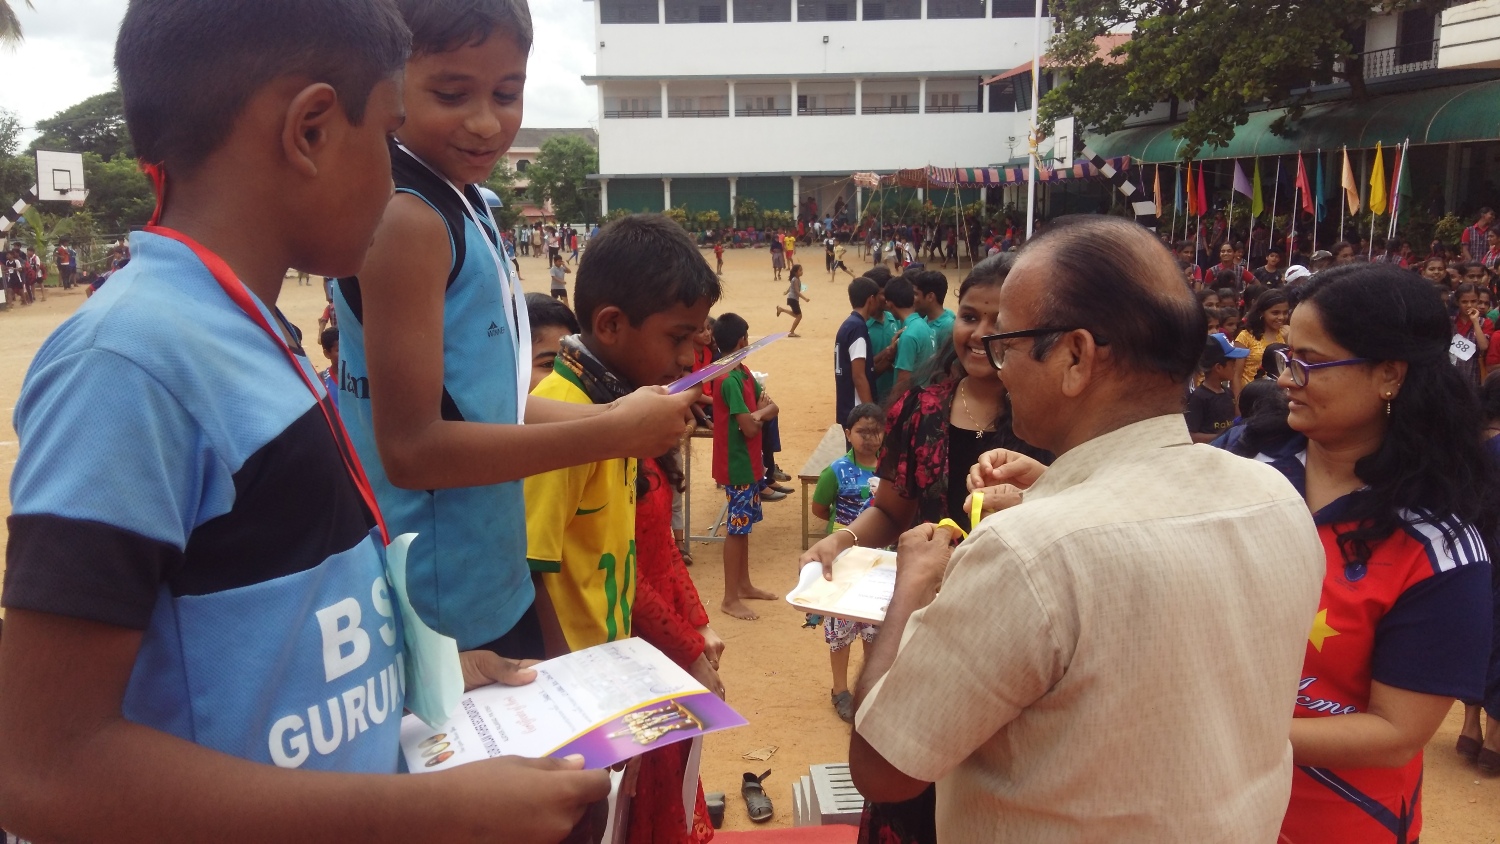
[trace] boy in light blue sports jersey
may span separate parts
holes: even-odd
[[[386,579],[380,515],[316,371],[275,304],[289,266],[324,275],[357,270],[391,189],[386,138],[402,121],[398,80],[410,36],[391,0],[131,0],[121,25],[115,58],[127,125],[136,149],[157,177],[159,224],[131,235],[133,259],[50,336],[34,358],[14,413],[21,449],[12,479],[0,675],[0,827],[37,841],[407,842],[457,828],[480,840],[558,841],[609,785],[602,773],[573,770],[582,762],[488,760],[427,777],[396,776],[405,681],[399,616]],[[465,674],[498,672],[498,656],[466,659]],[[79,431],[88,431],[93,452],[78,453]]]
[[[466,649],[483,648],[511,658],[541,658],[561,634],[551,607],[537,598],[526,558],[526,523],[521,479],[537,473],[620,457],[653,457],[671,450],[691,422],[696,389],[669,398],[660,387],[645,388],[608,405],[577,405],[527,396],[532,356],[525,298],[500,247],[500,234],[476,186],[487,180],[519,130],[532,25],[524,0],[397,0],[413,38],[404,84],[406,119],[391,144],[391,172],[396,186],[358,278],[341,278],[336,298],[341,336],[341,412],[394,534],[415,533],[408,559],[410,599],[425,622]]]

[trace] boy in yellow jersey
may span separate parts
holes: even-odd
[[[609,224],[591,242],[578,270],[573,294],[582,333],[564,338],[552,372],[538,385],[531,395],[578,404],[607,404],[641,386],[669,384],[691,368],[695,347],[693,340],[721,293],[719,278],[681,227],[662,215],[634,215]],[[567,650],[576,650],[630,636],[635,583],[635,514],[637,461],[622,458],[581,465],[529,477],[525,482],[528,559],[556,613]],[[551,641],[548,651],[561,650]]]

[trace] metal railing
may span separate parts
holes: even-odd
[[[1439,40],[1401,44],[1396,47],[1362,53],[1361,57],[1363,78],[1368,80],[1404,73],[1437,68]]]
[[[799,108],[798,113],[800,115],[818,116],[841,115],[852,115],[856,112],[853,106],[846,107],[833,107]]]
[[[675,109],[669,111],[669,117],[674,118],[724,118],[729,116],[729,112],[727,108],[725,109],[685,109],[681,110]]]
[[[660,118],[662,113],[658,110],[606,110],[604,113],[604,119],[629,119]]]
[[[907,106],[867,106],[862,109],[862,113],[871,115],[884,114],[915,114],[919,112],[919,107],[915,105]]]
[[[737,116],[790,116],[791,112],[789,108],[742,108],[735,111]]]
[[[927,109],[927,113],[979,113],[980,107],[976,104],[971,105],[930,105]]]

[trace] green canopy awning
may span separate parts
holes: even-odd
[[[1310,105],[1284,136],[1272,134],[1269,126],[1286,112],[1284,108],[1252,113],[1226,147],[1205,147],[1196,158],[1205,160],[1262,156],[1335,149],[1346,146],[1352,149],[1373,148],[1377,141],[1388,147],[1409,139],[1413,145],[1500,139],[1500,79],[1372,97],[1362,102],[1344,100]],[[1129,156],[1145,164],[1177,161],[1183,143],[1171,134],[1180,123],[1138,127],[1087,139],[1092,149],[1103,157]]]

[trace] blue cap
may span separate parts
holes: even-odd
[[[1216,350],[1225,358],[1233,360],[1247,358],[1250,350],[1236,346],[1221,332],[1209,333],[1205,349],[1206,353]]]

